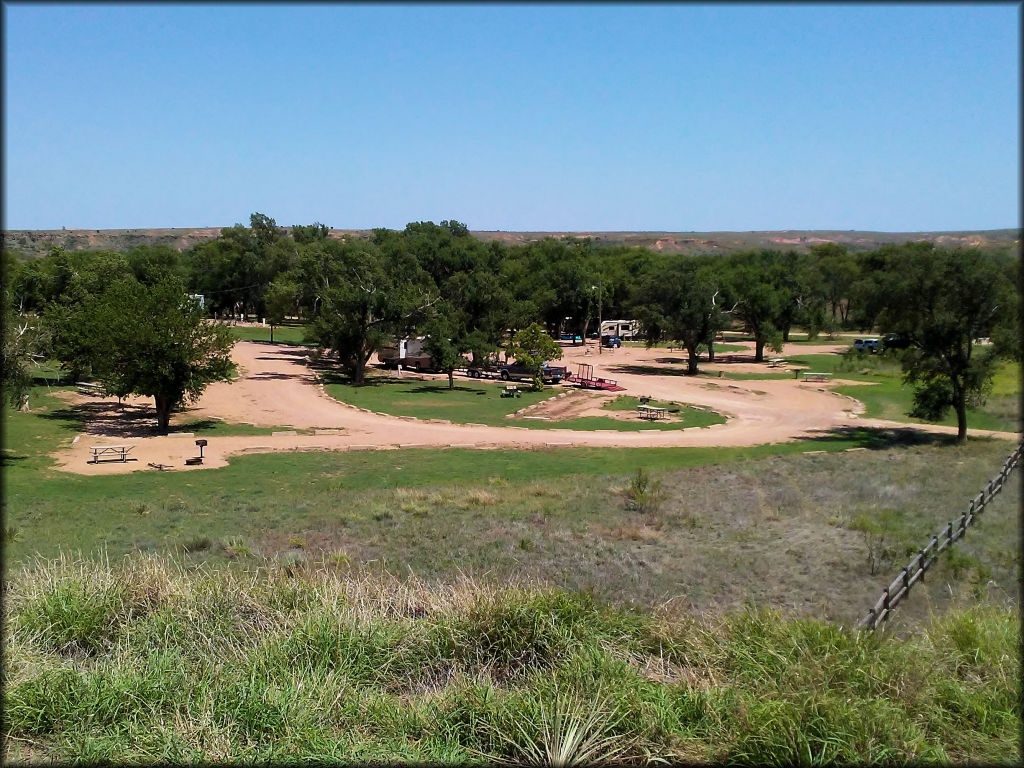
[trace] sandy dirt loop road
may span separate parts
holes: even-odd
[[[326,395],[315,372],[307,364],[305,348],[240,341],[232,352],[240,373],[239,380],[212,384],[195,406],[176,416],[175,423],[211,418],[278,429],[276,434],[208,437],[203,466],[185,467],[185,458],[198,455],[193,435],[152,436],[148,425],[152,416],[152,400],[133,399],[120,409],[112,398],[98,399],[69,394],[68,400],[92,411],[87,432],[54,455],[61,469],[86,475],[153,470],[150,464],[172,465],[175,470],[223,467],[233,455],[254,452],[381,449],[407,447],[537,448],[569,446],[616,447],[745,446],[823,436],[833,429],[855,426],[908,426],[857,417],[863,408],[859,402],[829,391],[828,386],[789,379],[737,381],[714,377],[715,369],[765,371],[765,364],[738,362],[701,365],[712,376],[682,377],[684,354],[660,349],[624,348],[599,354],[592,348],[565,346],[562,364],[575,372],[577,363],[593,364],[597,376],[614,379],[632,395],[643,395],[711,408],[727,417],[727,423],[704,428],[610,432],[559,429],[555,420],[549,429],[529,429],[519,426],[497,427],[442,423],[372,413],[343,404]],[[131,444],[133,461],[89,463],[91,445]],[[296,434],[297,429],[313,433]]]

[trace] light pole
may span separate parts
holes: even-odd
[[[598,347],[599,355],[602,354],[602,330],[601,326],[602,322],[602,283],[599,282],[597,286],[591,286],[598,291]]]

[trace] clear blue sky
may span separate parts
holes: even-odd
[[[703,231],[788,229],[949,230],[1014,227],[1020,225],[1020,8],[1016,5],[298,5],[34,5],[4,5],[4,225],[10,229],[228,226],[259,210],[285,225],[318,221],[338,228],[403,227],[408,221],[458,219],[474,229]]]

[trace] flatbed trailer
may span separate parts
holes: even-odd
[[[500,372],[497,370],[492,370],[474,367],[470,367],[463,369],[456,369],[459,371],[470,378],[483,379],[494,379],[500,377]]]
[[[625,391],[626,388],[618,385],[616,380],[607,379],[602,377],[596,377],[593,373],[593,366],[589,364],[579,363],[577,374],[568,374],[565,378],[566,381],[576,384],[582,388],[609,391]]]

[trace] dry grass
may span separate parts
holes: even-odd
[[[951,611],[906,640],[848,632],[821,620],[786,621],[776,612],[745,610],[712,619],[694,618],[679,604],[663,605],[654,613],[613,608],[586,594],[553,590],[526,582],[497,584],[463,573],[442,581],[334,568],[328,563],[262,561],[250,571],[187,567],[164,558],[143,555],[112,564],[63,558],[30,563],[7,580],[4,759],[10,762],[390,762],[570,762],[574,759],[670,760],[791,763],[816,754],[823,762],[1016,761],[1019,757],[1019,627],[1014,610],[983,607]]]

